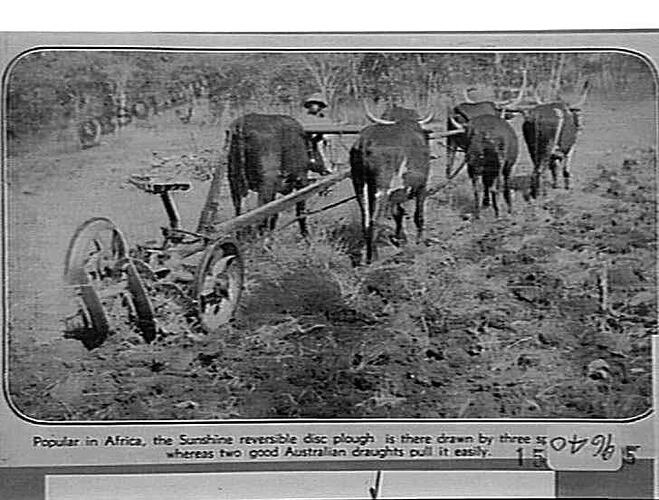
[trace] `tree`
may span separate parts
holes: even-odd
[[[339,53],[314,53],[301,55],[301,60],[310,73],[318,87],[318,89],[330,106],[334,106],[336,96],[339,91],[344,89],[347,85],[350,74],[351,61],[355,56],[351,54]]]

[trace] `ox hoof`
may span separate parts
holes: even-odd
[[[444,248],[446,247],[445,242],[436,238],[430,237],[428,237],[423,239],[420,243],[425,245],[426,246],[439,245],[443,247]]]

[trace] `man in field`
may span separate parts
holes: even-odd
[[[316,121],[324,123],[327,123],[327,119],[325,115],[325,111],[328,107],[327,103],[321,94],[314,94],[306,99],[304,103],[304,107],[307,111],[308,121]]]
[[[317,93],[310,96],[304,101],[303,106],[306,110],[306,114],[300,120],[304,127],[312,127],[317,125],[321,127],[331,125],[332,121],[326,113],[328,109],[328,104],[322,94]],[[333,141],[333,137],[320,133],[311,135],[311,141],[318,144],[318,150],[323,158],[324,163],[327,167],[331,167],[336,161]]]

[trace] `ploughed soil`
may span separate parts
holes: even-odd
[[[63,265],[67,245],[77,226],[92,216],[110,217],[132,245],[157,238],[166,219],[158,198],[143,193],[125,183],[130,174],[168,169],[193,182],[193,191],[176,195],[184,227],[194,229],[209,186],[208,172],[222,156],[223,128],[210,123],[201,102],[190,125],[177,122],[173,112],[104,137],[100,146],[80,152],[73,137],[63,134],[39,145],[25,145],[7,161],[9,254],[8,390],[15,407],[29,417],[47,420],[343,418],[623,418],[641,414],[651,407],[652,367],[650,337],[656,330],[656,166],[654,105],[651,100],[605,101],[593,98],[584,111],[584,125],[572,162],[572,189],[551,189],[539,202],[527,203],[520,192],[515,193],[515,212],[495,219],[490,208],[473,221],[471,188],[465,172],[426,203],[426,240],[396,248],[382,240],[380,260],[369,266],[353,266],[362,245],[355,201],[313,218],[309,241],[302,240],[294,224],[264,237],[247,236],[241,241],[246,265],[245,291],[235,320],[213,335],[206,334],[169,297],[156,294],[160,332],[155,341],[146,344],[134,326],[119,318],[113,322],[114,333],[100,346],[90,350],[72,336],[64,319],[75,312],[73,291],[63,286]],[[309,202],[313,209],[353,194],[349,180]],[[526,175],[532,171],[525,145],[521,144],[515,175]],[[444,182],[444,157],[439,146],[430,184]],[[335,141],[335,157],[344,158],[352,138]],[[226,218],[232,214],[226,182],[222,187]],[[280,227],[293,218],[289,212],[280,217]],[[405,223],[413,235],[411,216]],[[512,122],[519,132],[520,117]]]

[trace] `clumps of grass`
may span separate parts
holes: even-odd
[[[242,310],[239,319],[255,328],[263,324],[273,324],[289,316],[327,318],[345,311],[358,288],[359,278],[352,265],[350,257],[345,251],[345,242],[333,237],[328,229],[313,230],[306,239],[292,239],[289,234],[275,232],[247,244],[248,275]]]

